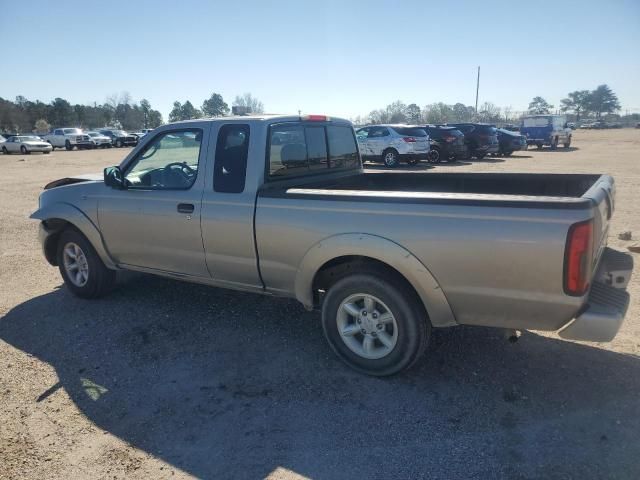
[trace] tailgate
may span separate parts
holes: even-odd
[[[609,226],[615,205],[615,188],[614,179],[608,175],[602,175],[594,184],[582,197],[590,199],[593,204],[593,217],[594,239],[593,250],[593,271],[595,272],[598,263],[607,244]]]

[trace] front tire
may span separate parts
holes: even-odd
[[[393,149],[387,149],[382,153],[382,158],[384,165],[388,167],[393,168],[397,167],[399,163],[399,156],[398,152]]]
[[[29,152],[25,146],[23,144],[20,148],[21,153],[24,155],[29,154]]]
[[[550,146],[551,150],[556,150],[558,146],[558,137],[554,137],[552,141]]]
[[[73,144],[72,146],[69,140],[66,140],[65,143],[65,148],[68,152],[69,151],[73,150]]]
[[[121,148],[123,145],[121,141],[120,140],[116,140],[115,145],[116,148]]]
[[[567,141],[563,145],[565,149],[568,149],[570,147],[571,143],[571,137],[569,137]]]
[[[66,286],[76,296],[87,299],[98,298],[108,293],[115,283],[116,272],[107,268],[104,264],[95,250],[87,239],[79,231],[72,229],[68,229],[61,234],[58,242],[57,261],[60,272]]]
[[[441,154],[440,150],[436,148],[432,148],[429,153],[429,162],[432,163],[437,164],[441,162]]]
[[[322,310],[322,324],[325,335],[331,347],[341,360],[354,369],[362,373],[377,376],[386,376],[395,374],[410,367],[423,353],[427,345],[431,330],[431,325],[417,296],[404,281],[389,281],[389,274],[377,273],[359,273],[350,275],[339,280],[330,288],[324,299]]]

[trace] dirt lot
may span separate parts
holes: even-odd
[[[42,257],[36,235],[37,223],[28,219],[44,183],[68,175],[100,171],[102,167],[118,163],[127,150],[106,151],[56,151],[50,155],[0,155],[0,478],[175,478],[191,476],[213,478],[467,478],[640,478],[640,274],[631,281],[632,305],[619,336],[610,344],[584,344],[561,341],[553,334],[524,333],[518,344],[508,344],[496,330],[460,327],[435,332],[429,352],[414,370],[391,379],[368,378],[349,371],[335,358],[324,340],[317,313],[307,313],[296,302],[225,291],[139,275],[124,275],[112,296],[95,302],[73,298],[61,284],[60,275]],[[623,250],[631,243],[618,240],[617,233],[630,229],[640,239],[640,130],[612,131],[577,131],[571,150],[524,152],[511,158],[437,167],[443,171],[608,172],[617,178],[618,201],[609,244]]]

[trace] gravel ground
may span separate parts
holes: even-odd
[[[72,297],[63,286],[57,270],[45,264],[37,239],[37,224],[27,217],[37,206],[37,196],[45,182],[68,175],[93,172],[119,162],[127,150],[56,152],[50,155],[0,155],[0,479],[81,478],[340,478],[564,478],[640,478],[640,337],[639,276],[631,280],[632,305],[618,338],[606,345],[563,341],[553,334],[524,333],[517,344],[508,344],[499,332],[490,329],[463,327],[435,331],[426,357],[411,372],[389,379],[368,378],[350,371],[336,359],[323,339],[318,314],[307,312],[295,302],[221,290],[141,275],[122,275],[116,292],[103,300],[85,301]],[[570,151],[525,151],[510,158],[439,166],[440,171],[610,172],[617,179],[618,201],[609,244],[623,250],[631,243],[618,240],[617,233],[630,229],[640,239],[640,130],[612,131],[577,131]]]

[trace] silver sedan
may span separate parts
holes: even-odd
[[[38,136],[21,135],[19,136],[12,136],[2,143],[2,151],[4,154],[15,153],[29,154],[33,152],[41,152],[48,155],[52,150],[52,145],[44,141]]]

